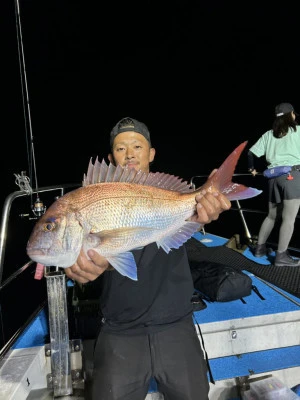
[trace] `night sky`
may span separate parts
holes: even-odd
[[[108,151],[108,139],[111,128],[121,117],[130,116],[146,123],[150,129],[153,146],[158,150],[152,171],[168,172],[188,180],[194,175],[205,174],[218,167],[234,148],[247,139],[250,146],[263,133],[271,127],[275,105],[281,102],[290,102],[300,111],[298,54],[299,50],[299,21],[294,2],[275,3],[250,1],[164,1],[116,2],[51,0],[47,2],[38,0],[1,0],[1,14],[4,18],[4,43],[2,57],[4,94],[2,91],[2,177],[4,181],[3,197],[18,189],[14,182],[14,173],[33,170],[28,159],[34,156],[39,187],[64,183],[80,182],[87,167],[90,157],[106,158]],[[236,172],[247,172],[246,151],[238,163]],[[20,39],[15,9],[16,4],[20,6]],[[20,61],[18,47],[23,49],[24,60]],[[30,153],[32,139],[34,154]]]

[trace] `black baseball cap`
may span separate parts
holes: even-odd
[[[132,131],[139,133],[145,137],[148,141],[151,147],[150,133],[147,126],[143,123],[135,119],[128,117],[124,117],[126,118],[121,119],[113,128],[110,134],[110,144],[111,148],[113,146],[113,142],[116,136],[121,133],[123,132]]]
[[[275,113],[276,117],[283,116],[281,115],[287,114],[291,112],[293,112],[297,115],[299,114],[295,113],[294,108],[290,103],[281,103],[275,107]]]

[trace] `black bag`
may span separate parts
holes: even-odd
[[[250,276],[229,266],[223,265],[219,263],[208,261],[202,261],[195,263],[191,266],[191,271],[194,283],[194,288],[203,294],[205,300],[212,301],[225,302],[240,299],[250,295],[252,290],[252,280]]]

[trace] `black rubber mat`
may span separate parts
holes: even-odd
[[[300,298],[300,267],[276,267],[273,265],[261,265],[249,259],[239,252],[231,248],[226,247],[226,245],[210,247],[207,247],[195,238],[191,238],[186,244],[189,260],[193,262],[208,261],[218,262],[219,263],[230,266],[239,270],[246,270],[252,273],[256,276],[299,298]]]

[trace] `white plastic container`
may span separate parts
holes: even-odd
[[[272,376],[268,378],[257,381],[250,383],[250,390],[251,394],[253,394],[255,399],[260,400],[296,400],[300,399],[300,398],[297,394],[287,387],[277,378]]]

